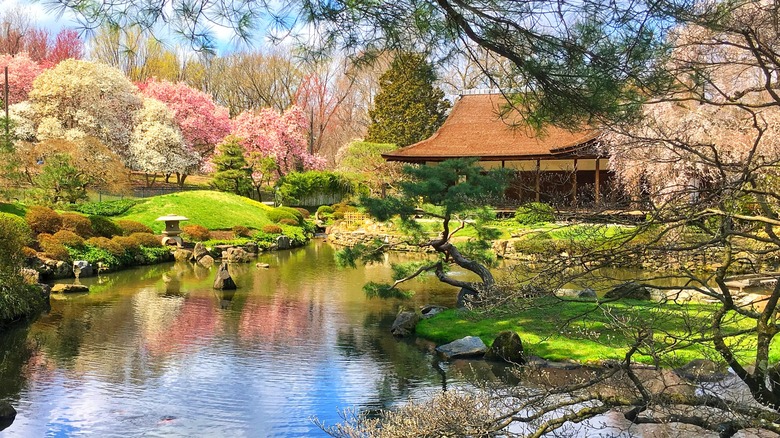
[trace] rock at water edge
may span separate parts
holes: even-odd
[[[220,266],[215,279],[213,287],[214,289],[225,290],[229,290],[238,289],[234,281],[230,275],[228,269],[228,263],[223,262]]]
[[[5,401],[0,401],[0,431],[1,431],[9,427],[13,422],[17,413],[11,404]]]
[[[479,337],[473,336],[469,336],[438,347],[437,346],[436,351],[443,355],[447,359],[463,357],[472,357],[484,355],[487,350],[487,347]]]
[[[78,293],[89,292],[88,286],[79,284],[60,284],[62,283],[53,285],[51,289],[51,293]]]
[[[399,312],[391,327],[391,333],[395,336],[403,337],[414,333],[416,326],[420,319],[419,315],[414,312],[409,311]]]
[[[503,331],[497,336],[492,345],[485,355],[486,360],[503,361],[516,364],[521,364],[525,363],[523,347],[521,339],[517,333],[513,331]]]

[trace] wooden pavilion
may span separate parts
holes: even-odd
[[[594,129],[574,132],[550,126],[538,133],[523,124],[519,114],[515,111],[507,112],[505,98],[499,94],[467,94],[461,96],[454,106],[444,124],[428,139],[383,155],[386,160],[410,163],[434,163],[454,158],[479,157],[481,166],[487,169],[498,167],[513,169],[516,173],[506,193],[507,203],[516,204],[534,201],[544,202],[562,207],[584,207],[614,202],[619,193],[614,188],[614,177],[608,169],[608,158],[598,147],[599,131]]]

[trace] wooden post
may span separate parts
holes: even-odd
[[[5,130],[6,142],[10,144],[10,135],[9,107],[9,81],[8,66],[5,66],[4,71],[4,98],[5,120]]]
[[[574,162],[573,170],[572,193],[572,205],[576,207],[577,205],[577,167],[578,161],[575,157]]]
[[[540,159],[536,159],[536,166],[535,187],[535,200],[536,202],[540,202]]]
[[[597,156],[595,163],[595,201],[597,205],[600,204],[600,165],[599,159]]]

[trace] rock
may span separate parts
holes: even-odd
[[[59,283],[52,286],[51,293],[78,293],[89,292],[88,286],[79,284],[65,284]]]
[[[217,273],[213,286],[214,289],[225,290],[232,290],[237,288],[237,286],[230,275],[228,269],[228,262],[223,262],[220,267]]]
[[[202,242],[197,242],[193,250],[192,255],[192,261],[197,262],[202,258],[210,254]]]
[[[210,253],[215,259],[220,258],[226,258],[226,253],[228,249],[232,247],[232,245],[217,245],[212,248],[211,249]]]
[[[36,284],[40,283],[40,274],[37,270],[28,268],[22,268],[21,274],[24,279],[25,283],[30,284]]]
[[[71,277],[73,274],[71,265],[62,261],[42,258],[37,258],[33,263],[33,268],[38,271],[43,279],[58,279]]]
[[[259,248],[256,242],[248,242],[243,245],[243,249],[247,252],[251,254],[255,254],[259,253]]]
[[[446,307],[432,305],[429,305],[422,307],[421,312],[422,318],[425,319],[431,318],[433,316],[447,309]]]
[[[89,262],[84,260],[78,260],[73,262],[72,266],[72,270],[76,278],[87,277],[93,275],[93,269]]]
[[[443,355],[447,359],[463,357],[475,357],[484,355],[487,350],[487,347],[479,337],[473,336],[469,336],[438,347],[437,346],[436,351]]]
[[[253,256],[246,252],[243,248],[239,247],[231,247],[226,250],[224,259],[231,263],[246,263],[250,262]]]
[[[9,427],[13,422],[17,413],[11,404],[5,401],[0,401],[0,431],[1,431]]]
[[[290,249],[291,245],[291,241],[289,237],[284,235],[281,235],[277,237],[276,241],[277,249],[281,250]]]
[[[647,300],[651,300],[651,292],[648,288],[631,281],[619,285],[607,292],[604,297],[606,299],[624,299]]]
[[[597,295],[595,291],[591,288],[587,288],[582,290],[577,293],[577,298],[584,299],[597,299]]]
[[[256,266],[257,268],[268,269],[270,268],[270,264],[266,263],[256,263]]]
[[[37,283],[37,285],[40,289],[43,296],[48,297],[50,294],[52,290],[52,285],[47,284],[43,283]]]
[[[403,337],[411,334],[415,332],[415,328],[421,317],[414,312],[408,311],[403,311],[398,314],[391,327],[391,333],[395,336]]]
[[[716,381],[722,379],[726,373],[726,368],[713,361],[705,359],[696,359],[679,368],[675,369],[675,372],[681,377],[688,380],[696,382],[703,382]]]
[[[197,262],[197,264],[206,268],[210,268],[214,263],[215,261],[213,257],[207,253],[207,254],[201,257]]]
[[[502,331],[496,338],[491,346],[485,354],[485,359],[496,361],[503,361],[516,364],[523,364],[525,361],[522,342],[518,334],[513,331]]]
[[[177,249],[174,253],[174,259],[177,261],[189,261],[192,257],[193,252],[189,250],[183,249],[179,248],[181,249]]]

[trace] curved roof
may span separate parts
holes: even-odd
[[[383,155],[389,161],[415,162],[440,161],[451,158],[480,157],[484,161],[493,161],[527,159],[550,159],[570,157],[595,157],[599,155],[591,151],[579,151],[587,146],[592,145],[599,134],[598,130],[571,131],[551,126],[546,128],[541,135],[523,124],[520,115],[514,110],[504,117],[500,115],[506,104],[505,98],[499,94],[478,94],[474,95],[463,95],[455,104],[444,124],[428,139]]]

